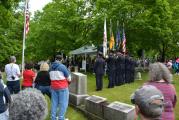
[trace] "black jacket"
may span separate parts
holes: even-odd
[[[104,74],[105,70],[105,60],[101,57],[97,57],[95,62],[94,65],[94,70],[95,74]]]

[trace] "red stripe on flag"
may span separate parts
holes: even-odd
[[[123,37],[122,48],[124,53],[126,53],[126,39],[124,29],[123,32]]]
[[[26,17],[26,31],[25,29],[26,32],[26,36],[28,34],[29,30],[29,20],[30,22],[29,9],[28,4],[27,2],[26,12],[25,10],[26,14],[25,13]]]

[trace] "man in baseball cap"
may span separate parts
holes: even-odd
[[[133,94],[131,98],[131,101],[134,105],[135,103],[136,110],[136,114],[139,115],[141,120],[161,120],[161,116],[164,108],[164,99],[163,94],[154,86],[150,85],[146,85],[142,87],[141,88],[136,90]]]

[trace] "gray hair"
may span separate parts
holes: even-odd
[[[171,74],[167,67],[163,64],[159,62],[151,64],[150,63],[149,69],[150,81],[159,81],[163,79],[164,80],[168,83],[170,83],[172,80],[172,78],[170,74]]]
[[[16,62],[16,57],[14,56],[10,56],[10,62]]]
[[[28,88],[24,90],[17,94],[12,95],[12,104],[10,105],[9,114],[9,120],[44,120],[46,118],[48,110],[48,107],[47,102],[45,98],[42,93],[38,90],[36,89]]]

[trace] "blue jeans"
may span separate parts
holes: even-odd
[[[9,120],[9,110],[6,110],[6,111],[0,114],[0,120]]]
[[[45,94],[50,97],[48,98],[51,98],[51,90],[50,86],[43,86],[35,85],[35,89],[36,88],[42,92],[42,94],[46,95]]]
[[[20,90],[20,81],[18,80],[16,81],[7,81],[7,86],[11,94],[17,94]]]
[[[56,117],[58,117],[58,120],[64,120],[65,118],[65,114],[68,107],[69,96],[69,92],[68,88],[63,88],[65,89],[59,89],[57,90],[51,89],[51,120],[56,120]],[[59,108],[59,112],[58,110]]]

